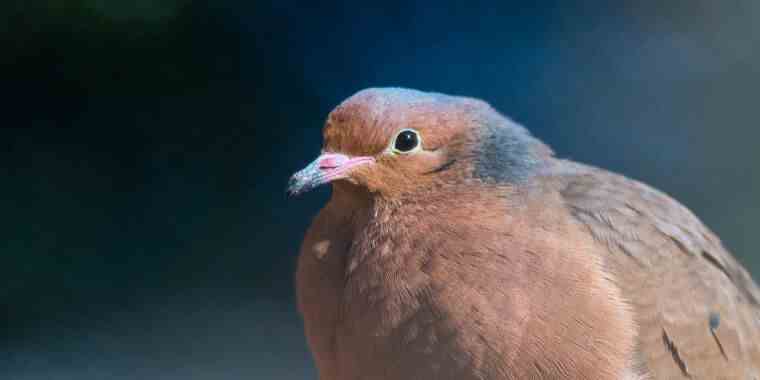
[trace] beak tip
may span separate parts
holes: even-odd
[[[289,180],[287,186],[285,190],[288,196],[293,197],[300,195],[304,191],[304,187],[301,181],[294,175]]]

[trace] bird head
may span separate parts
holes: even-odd
[[[289,194],[296,195],[330,182],[336,186],[388,198],[429,191],[435,188],[475,181],[509,183],[522,181],[538,167],[543,157],[551,154],[549,149],[532,136],[522,127],[502,116],[486,103],[475,99],[396,88],[372,88],[361,91],[344,101],[329,114],[323,132],[323,149],[317,159],[291,177],[288,188]]]

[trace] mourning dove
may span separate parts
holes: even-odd
[[[680,203],[647,185],[600,169],[554,157],[551,149],[481,100],[405,89],[381,88],[360,91],[335,108],[326,120],[322,155],[291,178],[289,189],[294,195],[331,182],[333,196],[314,219],[303,241],[296,275],[297,299],[307,338],[322,380],[527,379],[760,379],[760,291],[747,272],[721,244],[720,240]]]

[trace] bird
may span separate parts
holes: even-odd
[[[296,302],[303,321],[305,336],[321,380],[528,379],[760,379],[760,289],[739,262],[691,211],[664,193],[638,181],[598,168],[557,157],[551,148],[483,100],[403,88],[368,88],[351,95],[329,113],[323,127],[323,148],[317,159],[289,179],[288,192],[295,196],[329,183],[332,193],[305,233],[295,270]]]

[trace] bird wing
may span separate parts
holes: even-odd
[[[597,241],[606,246],[605,265],[633,309],[639,328],[639,352],[642,363],[655,379],[760,379],[760,290],[747,272],[723,246],[718,238],[685,207],[665,194],[639,182],[599,169],[563,160],[550,178],[559,181],[561,194],[572,215],[585,226]]]

